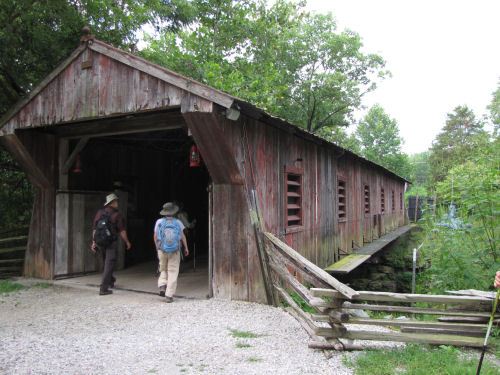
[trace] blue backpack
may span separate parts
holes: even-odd
[[[172,218],[164,218],[160,223],[158,229],[158,233],[157,237],[160,244],[160,249],[165,252],[168,253],[177,251],[179,248],[181,237],[180,228],[178,224],[176,219]]]

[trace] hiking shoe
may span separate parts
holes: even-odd
[[[165,298],[165,302],[169,303],[173,302],[173,297],[170,297],[166,296]]]
[[[113,293],[114,292],[108,289],[106,290],[100,290],[99,295],[108,295]]]
[[[160,287],[159,295],[162,297],[165,297],[166,285],[164,285]]]

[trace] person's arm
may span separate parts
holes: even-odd
[[[500,271],[497,271],[496,274],[494,281],[494,284],[495,288],[500,288]]]
[[[124,241],[125,241],[127,250],[131,248],[131,244],[128,239],[127,235],[126,230],[122,230],[120,233],[120,235]]]
[[[92,236],[91,251],[95,254],[98,247],[94,240],[94,238],[97,222],[99,220],[102,213],[102,212],[100,209],[96,214],[93,222],[92,231]]]
[[[181,234],[182,236],[182,240],[184,247],[184,255],[187,257],[189,254],[188,246],[187,245],[187,241],[184,233],[182,230]]]
[[[91,251],[95,254],[97,249],[97,245],[94,240],[95,230],[96,229],[93,229],[92,234],[92,238]]]

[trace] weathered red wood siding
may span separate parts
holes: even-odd
[[[342,149],[306,139],[301,135],[243,116],[236,123],[220,117],[226,142],[231,146],[248,192],[254,182],[257,189],[265,230],[275,234],[321,267],[326,267],[339,259],[339,252],[350,253],[355,249],[379,237],[379,229],[382,235],[404,224],[404,207],[400,207],[399,194],[403,193],[404,181],[393,176],[385,170],[349,153],[345,153]],[[286,202],[285,191],[285,166],[294,166],[303,170],[302,193],[303,226],[297,230],[287,230],[285,219]],[[346,179],[347,216],[345,221],[338,221],[337,185],[339,173]],[[364,214],[364,185],[370,187],[370,213]],[[385,192],[385,213],[381,214],[380,199],[380,191],[382,187]],[[392,190],[395,196],[395,209],[393,210],[391,198]]]
[[[180,106],[183,98],[184,91],[150,75],[132,68],[95,51],[85,50],[64,70],[57,76],[31,101],[6,123],[2,130],[5,134],[12,133],[14,129],[51,125],[79,120],[110,116],[114,114],[122,114]],[[83,69],[81,63],[87,59],[92,62],[91,68]]]

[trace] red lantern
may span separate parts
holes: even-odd
[[[200,157],[199,152],[195,144],[194,146],[194,143],[190,149],[190,167],[196,167],[200,166]]]
[[[76,157],[75,170],[74,168],[73,173],[78,174],[82,173],[83,171],[81,167],[80,157],[79,153]]]

